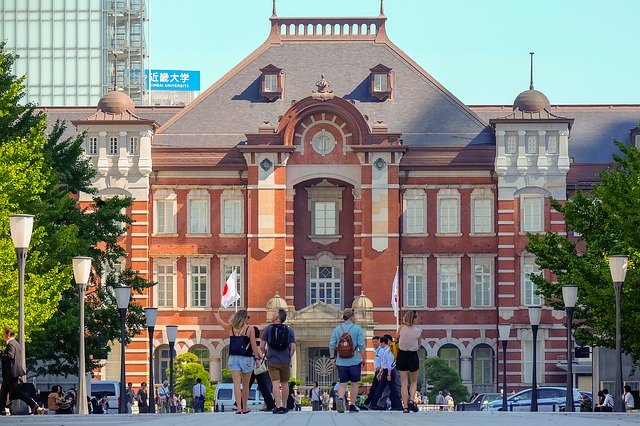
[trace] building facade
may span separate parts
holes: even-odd
[[[48,114],[72,120],[78,132],[86,132],[86,154],[98,172],[95,183],[102,196],[130,195],[136,199],[129,213],[134,221],[123,240],[129,256],[122,262],[157,283],[147,294],[136,296],[135,302],[160,308],[154,340],[157,380],[162,379],[170,357],[163,325],[178,324],[177,353],[194,352],[215,381],[220,379],[228,352],[228,338],[211,313],[219,308],[223,284],[234,269],[238,271],[239,306],[249,309],[253,321],[263,327],[278,307],[287,309],[298,343],[292,374],[306,383],[316,380],[326,385],[336,377],[328,362],[328,338],[344,307],[353,307],[368,337],[395,332],[396,322],[390,302],[393,278],[399,274],[401,311],[415,310],[424,333],[420,357],[443,357],[472,392],[499,390],[498,323],[512,324],[507,356],[508,390],[531,386],[532,337],[527,308],[542,303],[528,274],[540,272],[525,249],[527,232],[565,232],[563,217],[549,206],[548,196],[564,201],[576,187],[593,184],[599,170],[610,164],[614,138],[634,143],[640,106],[552,106],[545,95],[530,86],[509,106],[466,106],[390,41],[385,32],[385,14],[369,18],[281,18],[273,12],[268,40],[184,109],[137,107],[122,91],[107,94],[94,109],[51,109]],[[566,334],[564,313],[544,307],[538,338],[538,384],[566,384]],[[139,336],[127,347],[127,378],[135,384],[148,379],[147,336]],[[102,377],[119,375],[108,361]],[[373,371],[373,351],[370,347],[366,371]],[[81,196],[80,203],[90,203],[89,196]],[[587,379],[580,387],[591,388]],[[230,316],[234,308],[221,311]]]

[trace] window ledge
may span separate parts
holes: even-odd
[[[403,232],[402,235],[404,237],[427,237],[430,235],[427,233],[409,233]]]
[[[470,233],[469,236],[472,237],[494,237],[497,235],[493,232],[489,233]]]
[[[459,306],[440,306],[439,304],[438,309],[451,310],[458,310],[462,308]]]
[[[186,237],[201,238],[205,238],[210,237],[213,235],[210,233],[188,233],[187,232]]]
[[[461,237],[462,235],[463,234],[459,232],[457,233],[441,233],[439,232],[434,235],[437,237]]]
[[[313,241],[320,244],[325,245],[331,244],[337,242],[341,239],[342,235],[308,235],[308,238]]]
[[[177,237],[180,236],[176,233],[153,233],[152,236],[155,237]]]
[[[468,309],[479,310],[495,310],[495,306],[473,306]]]
[[[185,310],[192,311],[209,311],[211,308],[211,306],[199,307],[192,307],[188,306],[190,307],[186,307]]]
[[[229,234],[225,234],[222,233],[218,235],[220,239],[221,238],[246,238],[246,234],[245,233]]]
[[[519,234],[521,236],[525,236],[529,233],[534,234],[543,234],[546,232],[542,230],[537,230],[535,231],[520,231]]]

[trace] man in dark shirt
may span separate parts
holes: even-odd
[[[26,374],[20,363],[21,355],[22,351],[19,343],[14,337],[15,331],[10,328],[5,328],[3,337],[6,342],[6,347],[2,354],[2,368],[3,380],[0,389],[0,415],[6,415],[7,396],[11,394],[11,399],[20,399],[26,403],[31,409],[31,414],[41,414],[43,410],[34,399],[28,396],[19,386],[19,379]]]

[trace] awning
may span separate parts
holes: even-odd
[[[592,374],[592,365],[590,364],[576,363],[572,363],[572,370],[573,374],[577,374],[590,375]],[[559,362],[555,365],[563,371],[567,371],[567,362]]]

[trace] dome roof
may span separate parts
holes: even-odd
[[[122,114],[127,110],[131,111],[135,109],[134,103],[130,97],[125,93],[117,91],[110,91],[105,95],[101,98],[98,104],[98,109],[103,111],[104,113],[113,114]]]
[[[546,109],[548,112],[550,109],[550,103],[547,97],[542,92],[532,89],[524,91],[517,96],[513,103],[513,108],[514,110],[518,109],[524,112],[538,112]]]
[[[361,292],[361,294],[355,298],[352,307],[355,311],[355,309],[362,310],[372,309],[374,305],[373,306],[373,302],[369,298],[365,296],[364,292]]]
[[[278,292],[276,292],[273,298],[269,299],[266,305],[267,310],[271,311],[272,310],[285,309],[289,308],[285,300],[280,296]]]

